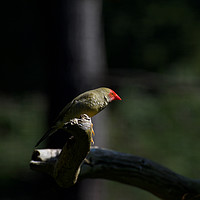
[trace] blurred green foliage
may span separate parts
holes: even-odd
[[[123,101],[116,105],[116,109],[112,110],[110,127],[111,131],[110,144],[110,148],[120,151],[142,156],[155,161],[171,169],[180,174],[193,178],[199,178],[198,173],[200,167],[199,150],[199,137],[200,129],[199,125],[200,115],[200,96],[199,91],[200,59],[200,41],[199,37],[200,33],[200,15],[199,10],[200,6],[200,2],[192,0],[160,1],[156,0],[152,1],[123,1],[119,0],[115,1],[110,0],[104,2],[105,37],[107,50],[108,66],[113,70],[115,78],[113,80],[119,83],[119,93]],[[117,183],[109,182],[109,195],[108,199],[124,199],[124,194],[129,199],[134,199],[141,200],[146,199],[153,200],[158,199],[149,194],[140,190]]]
[[[104,1],[105,36],[106,42],[108,63],[111,68],[132,68],[141,70],[144,69],[150,71],[165,72],[174,66],[174,63],[179,62],[184,62],[189,59],[191,60],[199,58],[199,42],[200,44],[199,35],[200,31],[199,26],[199,21],[200,15],[198,11],[200,7],[200,3],[197,1],[192,1],[186,0],[182,1],[178,0],[174,1],[155,1],[134,1],[128,0],[124,2],[120,0],[115,1],[110,0],[108,1]]]
[[[127,87],[121,87],[119,93],[122,98],[123,102],[116,104],[116,108],[112,110],[110,116],[112,119],[110,123],[110,148],[119,151],[141,156],[150,159],[167,167],[179,174],[192,178],[199,179],[198,172],[200,167],[199,150],[200,152],[199,139],[200,128],[199,124],[200,114],[199,110],[200,106],[200,94],[196,91],[188,91],[175,88],[162,91],[162,94],[157,95],[149,93],[145,90],[132,85]],[[144,199],[155,200],[157,198],[147,193],[135,188],[129,187],[125,187],[118,183],[109,182],[108,186],[111,192],[108,193],[108,199],[121,199],[125,193],[127,199]]]
[[[36,140],[40,137],[40,133],[45,130],[45,114],[47,109],[44,96],[40,94],[29,94],[14,97],[6,96],[1,96],[0,99],[1,104],[0,105],[0,142],[1,160],[0,167],[1,165],[0,176],[0,185],[4,183],[4,181],[8,181],[11,179],[19,178],[21,176],[25,176],[30,172],[28,164],[30,161],[31,156]]]

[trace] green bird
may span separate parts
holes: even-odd
[[[121,99],[112,89],[101,87],[103,88],[98,88],[93,90],[87,91],[81,94],[75,98],[63,108],[63,109],[59,114],[54,124],[43,136],[37,143],[35,147],[36,147],[44,140],[49,136],[51,135],[60,129],[63,129],[65,123],[69,121],[74,118],[79,118],[81,114],[86,114],[90,117],[92,117],[104,109],[108,104],[114,100],[121,100]]]

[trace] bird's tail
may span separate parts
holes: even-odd
[[[56,132],[58,129],[58,128],[54,126],[50,128],[43,136],[37,143],[35,146],[36,147],[49,136]]]

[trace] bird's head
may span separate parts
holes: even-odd
[[[121,100],[121,99],[112,89],[106,88],[99,88],[100,91],[101,89],[100,93],[103,94],[104,98],[108,103],[113,101],[116,100]]]
[[[121,99],[111,88],[110,91],[108,95],[109,102],[113,101],[114,100],[121,100]]]

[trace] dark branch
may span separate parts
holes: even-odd
[[[90,152],[87,157],[88,162],[84,163],[81,168],[80,179],[89,178],[101,178],[116,181],[138,187],[150,192],[162,199],[169,200],[184,200],[193,198],[199,194],[200,194],[200,180],[195,180],[184,177],[154,162],[144,158],[114,151],[105,149],[97,148],[92,148]]]
[[[72,137],[67,141],[62,150],[58,149],[47,149],[35,150],[33,153],[32,160],[30,163],[30,168],[34,170],[44,172],[52,176],[60,186],[66,188],[71,186],[75,184],[79,175],[80,169],[81,164],[87,155],[89,151],[92,137],[92,126],[91,119],[86,115],[82,115],[80,119],[74,119],[67,123],[65,127],[66,131],[71,133]]]
[[[66,128],[73,136],[65,145],[62,150],[58,149],[39,149],[34,151],[30,165],[31,169],[49,174],[53,177],[60,186],[66,188],[76,183],[77,179],[79,180],[87,178],[99,178],[112,180],[138,187],[148,191],[165,200],[195,200],[200,199],[200,180],[195,180],[187,178],[175,173],[168,169],[154,162],[144,158],[101,148],[93,147],[90,151],[91,136],[92,138],[91,120],[84,114],[81,119],[75,119],[66,124]]]

